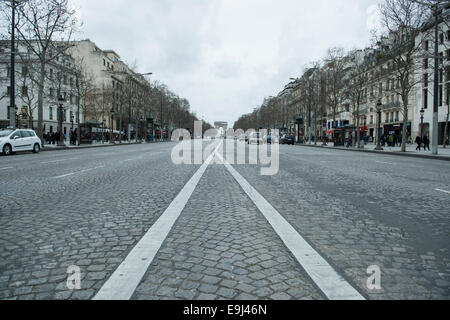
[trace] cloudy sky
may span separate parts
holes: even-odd
[[[79,19],[83,22],[82,33],[77,37],[90,39],[103,49],[113,49],[128,63],[137,63],[138,72],[153,72],[152,80],[157,80],[166,84],[179,96],[187,98],[196,114],[211,123],[221,120],[228,121],[231,126],[241,114],[250,112],[261,104],[265,97],[278,94],[291,77],[299,77],[307,64],[324,57],[328,47],[341,46],[347,49],[362,48],[370,43],[370,28],[376,21],[376,5],[382,0],[131,0],[72,0],[73,4],[79,11]]]

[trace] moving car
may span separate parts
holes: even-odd
[[[261,136],[259,132],[252,132],[254,133],[250,133],[248,139],[248,144],[262,144],[263,142],[263,138],[262,140]]]
[[[283,136],[280,140],[281,144],[295,145],[295,138],[292,136],[287,135],[283,135]]]
[[[29,129],[2,129],[0,132],[0,153],[7,156],[15,153],[21,151],[31,151],[34,153],[39,153],[40,149],[42,148],[41,141],[33,130]]]

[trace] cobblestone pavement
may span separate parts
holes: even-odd
[[[160,216],[197,170],[199,165],[173,165],[170,158],[172,143],[78,150],[67,150],[0,158],[0,299],[91,299],[137,243]],[[292,146],[280,146],[280,172],[274,176],[261,176],[258,165],[239,165],[233,166],[346,280],[370,299],[450,299],[449,219],[450,195],[435,189],[450,190],[450,163],[441,161]],[[265,219],[223,165],[210,165],[135,292],[132,299],[321,299],[326,298],[308,276]],[[366,288],[367,268],[377,264],[381,269],[381,290],[371,291]],[[81,290],[67,290],[67,268],[72,265],[80,266],[82,275]]]
[[[187,166],[177,167],[170,161],[170,153],[173,143],[116,147],[87,150],[72,150],[44,153],[37,155],[27,154],[0,158],[0,167],[14,167],[1,172],[0,196],[2,203],[0,207],[0,299],[90,299],[122,261],[146,231],[156,220],[199,166]],[[80,266],[82,276],[82,290],[70,291],[66,287],[67,268],[72,265]],[[80,173],[60,178],[54,178],[72,172]],[[90,171],[82,171],[90,168],[97,168]]]
[[[450,299],[450,246],[449,219],[450,195],[434,189],[450,190],[450,164],[444,161],[404,158],[392,156],[355,153],[344,151],[297,147],[280,146],[280,171],[276,176],[264,177],[259,175],[259,166],[234,166],[318,251],[344,276],[372,299]],[[381,269],[381,290],[369,291],[366,286],[368,276],[367,267],[377,264]]]
[[[246,196],[223,165],[213,165],[208,168],[199,185],[189,201],[172,231],[135,292],[134,299],[197,299],[202,300],[227,299],[248,300],[265,299],[281,300],[296,299],[323,299],[321,293],[314,285],[268,223],[264,219],[255,206]]]

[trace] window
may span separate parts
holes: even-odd
[[[54,96],[54,89],[52,88],[51,87],[49,91],[49,95],[52,99]]]
[[[394,112],[391,112],[391,122],[394,122]]]
[[[11,94],[11,88],[9,85],[7,88],[7,96],[10,96]]]
[[[428,74],[424,74],[423,77],[424,87],[427,88],[428,86]]]
[[[423,89],[423,108],[426,109],[428,108],[428,91],[427,89]]]
[[[50,69],[50,76],[49,76],[52,81],[53,79],[53,69]]]
[[[396,111],[396,116],[395,121],[398,122],[399,120],[399,111]]]
[[[103,66],[106,66],[106,61],[107,60],[103,59]]]
[[[444,61],[443,56],[444,58],[443,53],[444,52],[441,52],[438,54],[439,60],[439,64],[443,64]]]
[[[424,44],[424,50],[427,51],[429,50],[429,41],[425,41]]]
[[[439,100],[438,106],[443,106],[443,88],[442,83],[440,86],[439,84],[438,91],[438,102]]]
[[[28,67],[26,66],[22,66],[22,76],[25,77],[27,76],[28,72]]]
[[[11,68],[8,64],[7,66],[7,77],[10,78],[11,72]]]
[[[28,96],[28,87],[27,86],[23,86],[22,89],[22,95],[24,96]]]
[[[429,62],[428,58],[424,58],[426,59],[423,59],[423,67],[424,69],[428,69],[429,65],[428,64],[428,60]]]
[[[444,42],[444,33],[441,33],[439,36],[439,40],[440,44],[443,44]]]
[[[64,75],[63,78],[63,84],[66,85],[67,85],[67,75]]]
[[[49,120],[53,120],[53,107],[49,107]]]
[[[374,117],[372,114],[370,117],[370,124],[374,124]]]

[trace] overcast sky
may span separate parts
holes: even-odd
[[[79,9],[79,17],[83,24],[81,38],[89,38],[104,50],[113,49],[128,63],[137,62],[138,72],[153,72],[152,80],[157,80],[168,85],[171,90],[190,101],[193,111],[208,122],[228,121],[231,127],[240,115],[251,112],[254,108],[260,106],[265,97],[278,94],[291,77],[299,77],[303,69],[309,62],[323,58],[328,47],[339,46],[349,49],[366,47],[370,42],[369,30],[376,20],[375,7],[382,0],[131,0],[72,0],[75,7]]]

